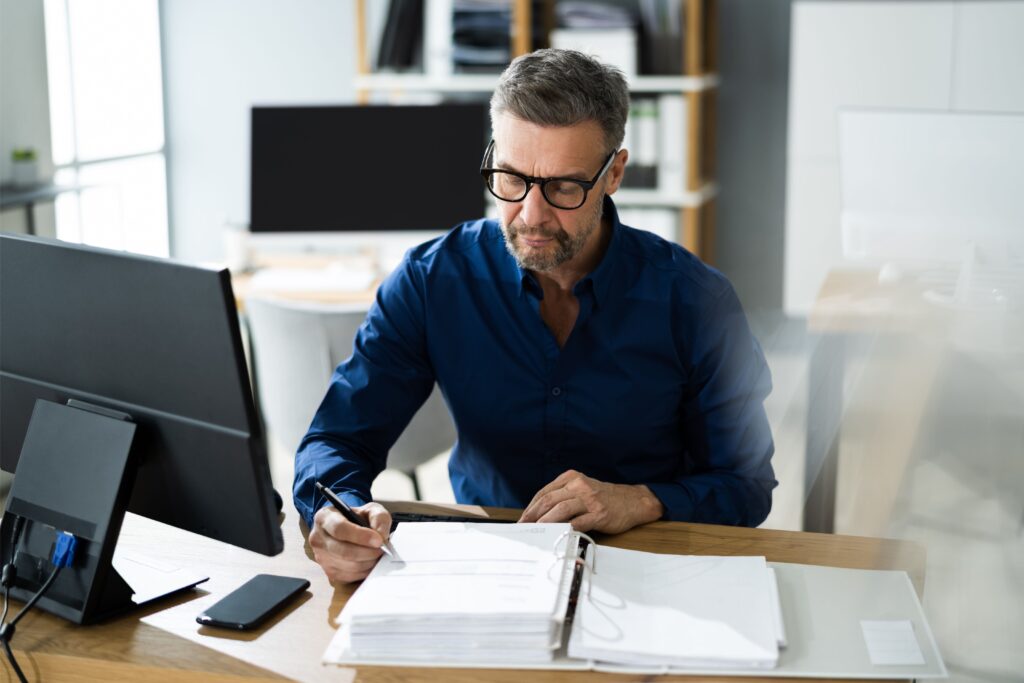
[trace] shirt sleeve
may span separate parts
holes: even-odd
[[[772,490],[777,484],[771,463],[774,445],[763,402],[771,390],[771,376],[761,348],[749,329],[746,317],[732,287],[726,283],[725,289],[702,310],[680,316],[683,321],[677,346],[690,377],[680,410],[686,450],[682,457],[681,474],[675,481],[646,484],[665,507],[664,519],[755,527],[763,522],[771,508]]]
[[[370,485],[385,466],[388,452],[432,390],[435,378],[426,350],[423,289],[420,274],[408,256],[402,265],[383,282],[364,322],[356,334],[352,356],[335,369],[325,396],[296,454],[293,495],[296,508],[311,528],[314,513],[327,501],[315,491],[314,482],[320,480],[352,506],[359,506],[371,501]]]

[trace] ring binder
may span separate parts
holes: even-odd
[[[382,560],[341,610],[338,631],[324,655],[325,663],[347,664],[601,671],[655,675],[669,673],[870,678],[925,678],[945,675],[944,667],[911,584],[904,572],[855,570],[774,563],[770,568],[762,556],[705,556],[661,554],[601,546],[602,572],[596,572],[597,544],[589,536],[563,524],[424,523],[400,526],[391,538],[406,564]],[[851,637],[860,638],[860,619],[910,619],[916,634],[927,634],[924,665],[896,670],[875,667],[859,649],[851,655]],[[789,643],[780,654],[782,618],[803,617],[810,621],[787,632]],[[777,589],[769,590],[774,576],[778,577]]]
[[[559,561],[566,561],[570,555],[569,548],[571,538],[576,540],[574,565],[581,568],[584,573],[588,571],[592,574],[596,574],[596,567],[597,543],[587,534],[573,529],[569,529],[561,534],[555,542],[553,548],[554,558],[552,564],[556,565]],[[565,538],[565,550],[560,554],[559,548],[563,543]],[[575,578],[574,571],[573,592],[579,583]],[[593,582],[588,582],[588,599],[590,596],[590,588]],[[581,544],[581,540],[587,541],[587,545]],[[587,561],[588,556],[590,560],[589,565]]]
[[[591,561],[589,568],[591,573],[596,573],[596,553],[597,543],[586,533],[570,529],[560,535],[556,541],[553,549],[556,556],[555,560],[565,560],[568,556],[567,552],[559,555],[559,548],[562,544],[563,539],[573,538],[586,540],[594,549],[593,553],[590,553]],[[581,558],[577,558],[577,562],[581,562]],[[578,547],[578,550],[587,547],[583,546],[582,548]]]

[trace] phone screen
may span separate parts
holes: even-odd
[[[283,607],[289,600],[309,587],[310,583],[305,579],[264,574],[259,574],[220,600],[198,616],[196,621],[200,624],[242,630],[254,628]]]

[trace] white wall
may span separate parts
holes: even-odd
[[[1024,1],[968,2],[817,2],[805,0],[793,3],[791,36],[784,306],[791,315],[807,313],[828,270],[843,263],[841,252],[837,110],[847,105],[935,110],[1024,112]]]
[[[40,177],[52,177],[53,171],[51,152],[46,63],[46,55],[42,0],[0,0],[0,183],[7,183],[11,178],[11,152],[12,148],[31,147],[37,151]],[[52,205],[44,203],[36,206],[36,227],[40,234],[53,235],[55,222]],[[25,227],[24,210],[19,208],[0,212],[0,230],[22,232]]]
[[[173,0],[161,2],[169,174],[169,196],[172,256],[192,260],[219,260],[223,255],[222,228],[225,220],[247,224],[249,215],[249,133],[250,107],[255,104],[320,104],[353,102],[355,65],[355,9],[352,0]],[[339,190],[339,212],[343,196]]]

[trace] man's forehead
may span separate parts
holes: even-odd
[[[495,148],[494,161],[498,164],[515,168],[538,165],[556,169],[563,173],[584,172],[592,173],[591,167],[603,152],[603,137],[601,129],[596,123],[588,122],[571,126],[543,126],[505,115],[495,122],[494,131]]]

